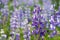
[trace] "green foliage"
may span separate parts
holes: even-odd
[[[32,34],[31,36],[31,40],[34,40],[34,36]]]
[[[0,8],[3,8],[4,6],[4,4],[0,4]]]
[[[42,7],[43,3],[42,0],[39,0],[39,3]]]
[[[60,0],[52,0],[52,4],[55,5],[54,7],[56,11],[57,10],[59,9],[59,4]]]
[[[23,30],[24,29],[20,28],[20,40],[24,40],[23,35]]]

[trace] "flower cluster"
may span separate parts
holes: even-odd
[[[54,7],[54,6],[51,2],[51,0],[46,0],[48,1],[45,0],[0,0],[0,30],[1,28],[0,33],[0,37],[1,35],[0,40],[45,40],[46,37],[53,38],[53,37],[58,35],[60,32],[56,30],[59,30],[60,26],[60,7],[59,10],[55,10]],[[41,1],[41,4],[39,4],[40,2]]]
[[[32,19],[32,25],[35,26],[35,30],[33,30],[33,34],[37,34],[40,35],[38,39],[40,40],[40,37],[43,37],[45,34],[46,30],[44,29],[45,27],[45,18],[44,20],[43,16],[41,16],[42,9],[38,6],[35,5],[34,12],[33,10],[34,15],[33,13],[33,19],[32,17],[33,21]]]
[[[55,15],[50,16],[49,22],[45,20],[44,16],[41,15],[43,14],[41,14],[43,10],[40,10],[42,9],[38,6],[35,6],[33,11],[32,22],[32,27],[33,25],[35,29],[33,30],[32,34],[36,34],[40,35],[39,38],[40,38],[41,36],[43,40],[44,37],[46,32],[47,34],[49,29],[50,30],[53,32],[49,33],[50,38],[51,37],[55,37],[53,36],[57,35],[56,26],[59,25],[60,21],[59,20],[60,16],[59,18],[59,13],[53,14]],[[46,24],[47,22],[48,26],[47,28]],[[48,30],[45,29],[48,28]],[[41,39],[39,39],[39,40],[40,40]]]
[[[17,9],[15,9],[15,10],[12,14],[10,21],[10,27],[11,31],[11,35],[13,38],[16,33],[16,39],[14,40],[20,40],[19,28],[20,28],[19,16],[19,13]],[[18,30],[17,31],[17,29],[18,29]]]

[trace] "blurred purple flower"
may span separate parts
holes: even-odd
[[[4,5],[7,5],[9,1],[10,0],[1,0]]]
[[[18,34],[16,34],[16,36],[15,40],[20,40],[20,35]]]
[[[34,4],[34,8],[33,12],[35,15],[35,13],[39,14],[42,10],[39,6],[35,5]]]
[[[58,32],[54,30],[50,35],[50,37],[54,37],[57,33]]]
[[[19,10],[17,10],[15,9],[11,16],[10,21],[10,29],[12,34],[12,32],[16,33],[19,32],[19,30],[16,29],[18,29],[20,28],[20,20],[19,22],[20,18],[20,17],[19,13],[20,14]],[[19,37],[20,39],[20,35],[16,34],[16,40],[20,40]],[[13,35],[11,37],[15,35],[13,33]],[[16,30],[18,31],[16,32],[16,31]]]
[[[44,27],[45,29],[45,22],[46,22],[44,18],[42,17],[44,16],[41,16],[42,9],[38,6],[35,5],[35,7],[33,11],[32,22],[32,26],[35,26],[34,28],[36,29],[34,31],[33,29],[33,34],[37,34],[40,35],[38,39],[39,40],[41,39],[39,38],[45,35]]]

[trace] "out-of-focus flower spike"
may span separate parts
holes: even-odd
[[[16,36],[16,40],[19,40],[21,40],[17,38],[19,37],[20,39],[20,35],[18,37],[19,32],[19,30],[16,30],[20,28],[20,20],[19,22],[20,18],[20,17],[19,13],[20,14],[19,10],[15,9],[11,16],[10,22],[10,26],[11,30],[10,28],[12,34],[11,35],[12,39],[14,37],[15,40],[15,36]],[[15,35],[15,33],[18,33],[18,34]],[[12,33],[13,31],[14,33]]]
[[[51,0],[47,0],[46,2],[46,0],[42,0],[43,2],[43,6],[46,11],[50,11],[51,4]]]
[[[34,6],[33,14],[37,14],[35,13],[39,14],[42,10],[39,6],[35,5]]]
[[[20,40],[20,35],[21,34],[17,33],[16,34],[15,40]]]
[[[29,40],[30,40],[30,34],[31,36],[30,29],[30,25],[26,24],[29,22],[26,23],[25,21],[26,25],[25,23],[24,34],[24,39]],[[24,20],[27,21],[29,20]]]
[[[13,0],[13,5],[15,9],[17,6],[19,6],[19,4],[18,0]]]
[[[57,33],[58,32],[54,30],[50,35],[50,37],[54,37]]]
[[[50,30],[55,30],[57,28],[52,24],[50,24]]]
[[[9,1],[10,0],[1,0],[4,5],[7,5]]]

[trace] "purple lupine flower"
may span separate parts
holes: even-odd
[[[30,9],[26,7],[26,9],[24,6],[24,11],[21,7],[20,12],[20,23],[21,21],[20,25],[23,26],[23,25],[22,21],[23,23],[25,19],[31,19],[30,10]]]
[[[46,0],[42,0],[43,2],[43,6],[46,11],[50,11],[51,4],[51,0],[47,0],[46,2]]]
[[[50,18],[50,16],[54,13],[50,10],[53,10],[52,3],[51,5],[51,0],[47,0],[46,2],[46,0],[42,0],[43,2],[43,6],[44,12],[43,10],[44,15],[43,13],[45,20],[47,20],[47,22]]]
[[[19,13],[20,12],[17,11],[13,12],[13,13],[11,17],[11,25],[16,25],[15,26],[17,29],[19,25],[19,20],[20,18]],[[14,26],[12,26],[12,27],[13,27]]]
[[[34,0],[18,0],[20,5],[23,5],[21,4],[28,6],[30,6],[34,5]]]
[[[56,18],[56,15],[52,15],[50,21],[49,19],[50,25],[50,30],[54,31],[50,34],[50,37],[54,37],[55,36],[57,32],[56,31],[56,25],[58,24],[55,18]]]
[[[41,8],[39,6],[35,5],[34,4],[34,8],[33,12],[34,14],[37,13],[37,14],[41,12]]]
[[[20,34],[17,33],[16,36],[15,40],[20,40]]]
[[[34,13],[32,17],[32,25],[35,26],[35,31],[34,29],[33,34],[37,34],[40,35],[38,39],[39,40],[41,39],[39,38],[45,35],[45,31],[43,31],[45,27],[45,20],[41,14],[41,10],[42,11],[40,7],[39,6],[35,6],[33,13]]]
[[[32,25],[36,27],[38,27],[38,25],[42,24],[44,21],[42,20],[44,20],[42,16],[40,14],[41,10],[40,7],[35,5],[35,9],[33,10],[37,10],[32,12],[35,12],[33,15]],[[41,25],[41,26],[42,26],[43,25]]]
[[[41,27],[40,26],[39,32],[40,30],[40,34],[41,38],[43,36],[45,36],[46,30]]]
[[[8,11],[9,13],[8,5],[5,5],[4,8],[3,7],[0,11],[2,12],[2,15],[8,15],[9,14]]]
[[[24,7],[25,10],[19,11],[21,12],[20,15],[21,19],[22,17],[21,21],[22,21],[21,25],[23,25],[24,29],[24,39],[29,40],[30,40],[30,30],[27,25],[28,25],[28,18],[30,18],[30,10],[31,9],[27,8]]]
[[[52,24],[50,24],[50,30],[55,30],[57,28]]]
[[[15,9],[17,6],[19,6],[19,4],[18,0],[13,0],[13,5]]]
[[[59,10],[56,14],[56,20],[58,25],[56,26],[60,26],[60,13]]]
[[[51,16],[51,19],[49,20],[50,22],[50,30],[55,30],[57,24],[55,20],[54,21],[54,16]]]
[[[57,33],[57,31],[55,29],[50,35],[50,37],[54,37]]]
[[[24,30],[24,39],[29,40],[30,40],[30,28],[28,24],[27,25],[28,21],[27,23],[28,20],[25,19],[25,24],[26,22]]]
[[[20,26],[20,21],[19,23],[20,18],[19,14],[19,10],[16,10],[16,8],[12,14],[10,21],[10,26],[11,30],[10,28],[11,32],[12,34],[12,32],[16,33],[18,32],[17,28],[18,30]],[[21,40],[19,39],[17,39],[18,36],[20,38],[20,36],[16,35],[16,39],[17,40]],[[11,38],[13,35],[13,38],[15,34],[11,35]],[[17,32],[16,31],[17,29]]]
[[[9,1],[10,0],[1,0],[4,5],[7,5]]]
[[[39,30],[37,29],[35,30],[34,31],[33,29],[32,34],[38,34],[39,32]]]
[[[1,15],[2,19],[2,23],[5,24],[7,22],[9,13],[8,6],[6,5],[5,4],[4,8],[3,8],[0,10],[2,14]]]
[[[28,18],[30,18],[30,12],[31,14],[30,9],[31,8],[27,8],[26,6],[25,11],[25,16]]]
[[[30,6],[34,5],[34,0],[29,0],[28,2],[27,0],[27,5]]]
[[[20,15],[19,13],[20,19],[20,27],[23,27],[25,25],[23,23],[25,19],[25,13],[23,12],[25,12],[22,8],[22,6],[20,10],[19,8]]]

